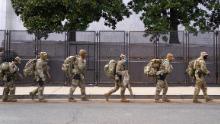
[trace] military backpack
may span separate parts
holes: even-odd
[[[144,74],[149,77],[153,77],[156,76],[157,70],[158,72],[163,61],[163,59],[151,59],[148,64],[144,67]]]
[[[194,78],[195,74],[195,70],[196,70],[194,66],[194,64],[196,60],[191,60],[188,65],[187,70],[186,68],[186,73],[190,76],[188,77]]]
[[[23,70],[23,73],[25,77],[30,77],[35,75],[36,67],[36,65],[37,59],[30,59],[26,64]]]
[[[74,64],[76,61],[78,56],[70,56],[65,59],[63,65],[62,63],[62,68],[61,68],[67,76],[72,76],[72,69],[74,68]]]
[[[116,71],[117,61],[116,61],[112,59],[113,60],[108,61],[110,62],[104,66],[104,71],[106,75],[107,76],[113,79],[115,78]]]
[[[4,80],[4,77],[5,73],[9,72],[9,62],[3,62],[2,64],[1,62],[0,69],[0,80]]]

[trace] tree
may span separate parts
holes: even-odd
[[[62,32],[66,31],[68,32],[74,30],[74,31],[79,30],[85,30],[88,26],[88,25],[94,21],[99,21],[101,17],[105,19],[105,25],[115,29],[118,22],[123,20],[124,16],[128,16],[131,14],[121,0],[12,0],[12,5],[16,13],[20,17],[23,22],[24,26],[27,28],[28,32],[35,34],[38,40],[42,38],[42,37],[47,38],[48,34],[54,32]]]
[[[218,0],[132,0],[128,5],[134,12],[138,13],[142,13],[141,17],[140,18],[143,22],[147,31],[153,32],[157,32],[156,35],[160,32],[170,32],[170,43],[179,43],[177,30],[178,32],[178,25],[183,25],[187,31],[193,32],[200,31],[207,31],[214,30],[219,27],[216,24],[216,20],[215,22],[212,18],[212,14],[216,11],[219,6],[219,4]]]

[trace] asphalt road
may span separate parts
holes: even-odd
[[[216,102],[205,104],[192,104],[191,102],[183,101],[184,102],[175,101],[169,104],[159,103],[156,104],[151,101],[137,101],[129,103],[121,103],[116,100],[108,103],[101,101],[96,100],[96,101],[83,102],[69,103],[65,101],[51,101],[47,103],[38,103],[30,101],[20,101],[17,103],[4,103],[0,102],[0,124],[209,124],[220,124],[220,102]]]

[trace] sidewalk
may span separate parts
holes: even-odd
[[[188,87],[169,87],[168,93],[167,94],[170,98],[175,99],[188,99],[192,98],[192,95],[194,91],[194,87],[190,86],[186,86]],[[67,98],[68,96],[69,91],[69,87],[65,86],[47,86],[49,87],[45,87],[44,93],[47,98],[52,98],[50,99],[57,98]],[[155,91],[155,87],[133,87],[132,89],[135,97],[133,98],[140,99],[150,99],[154,98]],[[107,92],[114,87],[86,87],[86,92],[89,97],[93,99],[97,99],[104,98],[104,96],[103,94]],[[17,87],[16,90],[16,95],[21,99],[29,98],[29,92],[36,88],[37,87]],[[208,87],[208,94],[214,98],[220,99],[220,87]],[[120,90],[119,90],[110,98],[120,98]],[[80,90],[78,87],[75,92],[76,97],[80,97]],[[2,96],[3,88],[4,87],[0,87],[0,97]],[[130,98],[128,90],[126,90],[126,96],[127,94]],[[202,95],[202,91],[201,90],[200,95]]]

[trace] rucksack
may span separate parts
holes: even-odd
[[[72,70],[74,68],[74,64],[77,58],[77,56],[70,56],[65,59],[63,64],[62,65],[62,71],[64,71],[64,72],[67,76],[71,76]]]
[[[148,76],[148,77],[152,77],[156,76],[157,71],[160,69],[160,65],[162,64],[163,60],[164,59],[151,59],[148,64],[144,67],[144,74]]]
[[[110,62],[104,66],[104,71],[106,75],[107,76],[113,79],[115,78],[116,70],[117,61],[116,61],[112,59],[113,60],[108,61]]]
[[[37,59],[30,59],[26,64],[23,70],[23,73],[25,77],[30,77],[35,75],[36,65]]]
[[[191,60],[188,65],[187,70],[186,68],[186,73],[190,76],[188,77],[194,78],[195,74],[195,70],[196,70],[194,67],[195,60]]]
[[[9,62],[3,62],[0,66],[0,80],[3,80],[4,78],[5,73],[8,71],[9,71]]]

